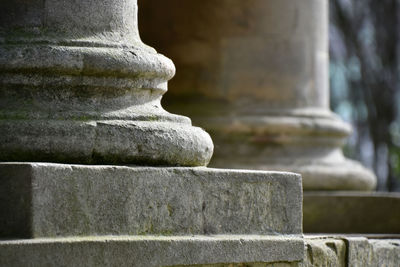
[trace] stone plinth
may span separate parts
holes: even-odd
[[[189,115],[195,123],[203,127],[212,135],[216,148],[211,166],[271,170],[287,170],[302,173],[304,190],[372,190],[375,186],[375,175],[357,163],[343,157],[341,148],[350,132],[350,127],[333,114],[329,108],[328,65],[328,0],[253,0],[249,1],[233,0],[196,0],[190,1],[168,0],[141,0],[140,31],[144,40],[172,58],[177,65],[178,73],[170,85],[172,89],[168,97],[163,102],[168,109]]]
[[[114,235],[222,235],[230,234],[241,235],[302,235],[302,200],[301,177],[295,174],[286,173],[229,170],[202,168],[165,168],[106,166],[93,166],[35,163],[0,163],[0,238],[31,238],[63,236]]]
[[[390,193],[334,192],[330,193],[326,192],[305,192],[303,204],[304,230],[305,233],[344,233],[349,234],[353,233],[364,234],[400,234],[400,193]]]
[[[174,265],[253,262],[297,262],[303,259],[304,242],[302,236],[302,197],[301,178],[298,174],[270,172],[213,169],[205,168],[93,166],[39,163],[0,163],[0,239],[0,266],[20,266],[28,263],[32,266],[75,266],[83,264],[87,266],[169,266]]]
[[[205,166],[211,158],[213,145],[209,135],[202,130],[191,126],[190,119],[169,113],[162,109],[160,101],[167,88],[167,82],[176,72],[172,62],[141,42],[137,27],[137,0],[89,0],[85,1],[63,0],[33,1],[1,1],[0,9],[0,161],[44,161],[68,163],[129,163],[152,165]]]

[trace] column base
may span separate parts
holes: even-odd
[[[374,189],[376,185],[376,178],[374,174],[359,163],[344,157],[341,148],[350,132],[350,126],[339,119],[333,114],[327,111],[316,110],[307,112],[282,115],[235,117],[227,119],[219,118],[208,121],[208,131],[212,137],[216,148],[210,167],[221,167],[266,170],[290,171],[302,174],[304,190],[346,190],[369,191]],[[206,122],[198,124],[206,126]]]
[[[231,168],[246,169],[251,169],[267,171],[288,171],[298,173],[302,175],[303,187],[304,191],[338,191],[342,190],[347,191],[371,191],[375,189],[376,185],[376,176],[369,170],[364,167],[359,163],[355,161],[347,159],[343,159],[343,161],[331,162],[305,162],[297,163],[293,161],[283,165],[277,164],[268,164],[250,163],[243,165],[239,163],[230,165]],[[215,161],[210,164],[214,167],[219,167],[222,163]]]
[[[185,166],[207,166],[213,152],[213,144],[209,135],[200,128],[192,126],[188,118],[186,122],[117,120],[84,120],[80,119],[72,120],[0,120],[0,152],[1,150],[0,161],[31,161],[69,163],[100,164],[123,164]]]
[[[270,165],[254,168],[257,169],[283,171],[289,171],[299,173],[302,175],[303,183],[303,190],[308,191],[320,190],[327,191],[338,191],[342,190],[349,191],[372,191],[376,186],[376,178],[374,174],[359,163],[352,160],[346,159],[341,162],[323,163],[316,162],[302,165],[290,164],[284,166],[280,165]]]
[[[140,41],[138,34],[124,36],[115,29],[114,35],[97,34],[87,27],[96,20],[84,23],[87,33],[82,35],[63,35],[64,31],[50,34],[53,24],[43,28],[37,27],[0,32],[0,161],[32,161],[91,164],[133,164],[150,166],[206,166],[210,160],[213,152],[213,144],[209,135],[199,128],[192,127],[190,119],[169,113],[162,109],[160,102],[163,95],[167,90],[167,81],[174,76],[175,68],[171,61]],[[39,5],[45,15],[55,11],[50,6],[66,5],[68,8],[59,8],[61,19],[67,14],[70,6],[64,1],[58,1],[48,5]],[[104,5],[99,3],[74,3],[75,10],[95,10],[105,8],[110,4],[106,1]],[[112,4],[124,6],[121,10],[135,12],[126,17],[136,18],[136,1],[129,1],[130,9],[122,0]],[[107,12],[117,12],[112,8],[104,13],[110,16],[107,26],[122,13],[112,15]],[[28,3],[23,10],[33,8]],[[129,29],[134,30],[136,25],[132,25]],[[40,12],[35,8],[33,13]],[[78,26],[70,29],[78,30]]]

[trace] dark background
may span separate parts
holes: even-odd
[[[400,0],[330,0],[330,41],[331,103],[332,109],[344,119],[352,124],[354,128],[354,132],[345,148],[345,152],[347,156],[361,161],[367,166],[374,170],[378,177],[378,191],[400,191],[400,59],[399,55],[400,21]]]

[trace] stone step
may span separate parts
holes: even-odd
[[[223,263],[264,262],[297,262],[303,260],[304,250],[304,244],[301,237],[241,236],[228,235],[230,236],[208,236],[162,237],[153,236],[133,237],[126,236],[118,237],[58,238],[9,241],[0,241],[0,266],[12,267],[17,266],[104,266],[138,266],[143,267],[160,266],[210,264]]]
[[[400,234],[400,193],[374,192],[305,192],[303,203],[303,220],[305,233],[319,233],[372,234]]]

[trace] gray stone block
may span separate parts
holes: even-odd
[[[300,267],[329,266],[340,267],[346,267],[346,255],[347,249],[346,242],[339,238],[330,238],[325,236],[317,237],[309,237],[305,236],[305,258],[299,266]]]
[[[400,193],[381,193],[373,192],[369,193],[355,192],[305,192],[303,203],[303,220],[305,233],[344,233],[348,234],[353,233],[368,233],[372,234],[377,233],[396,234],[400,233]]]
[[[0,163],[0,237],[17,238],[29,238],[67,236],[110,235],[155,235],[258,234],[262,235],[275,234],[302,234],[302,197],[301,178],[298,174],[287,173],[195,168],[184,168],[172,167],[168,168],[144,167],[70,165],[41,163]]]
[[[387,236],[369,235],[362,236],[350,235],[328,235],[308,236],[306,235],[304,239],[306,246],[306,252],[305,259],[300,263],[299,267],[318,266],[333,266],[338,267],[342,266],[361,267],[395,267],[399,266],[400,260],[400,235]]]
[[[306,235],[304,239],[306,246],[306,257],[299,266],[303,267],[314,266],[332,266],[371,267],[395,267],[399,266],[400,260],[400,235],[333,235],[322,235],[312,236]]]
[[[397,239],[368,239],[364,237],[350,237],[346,238],[350,250],[348,255],[349,265],[347,266],[361,267],[365,266],[378,267],[382,266],[389,267],[398,267],[400,264],[400,240],[398,236]]]

